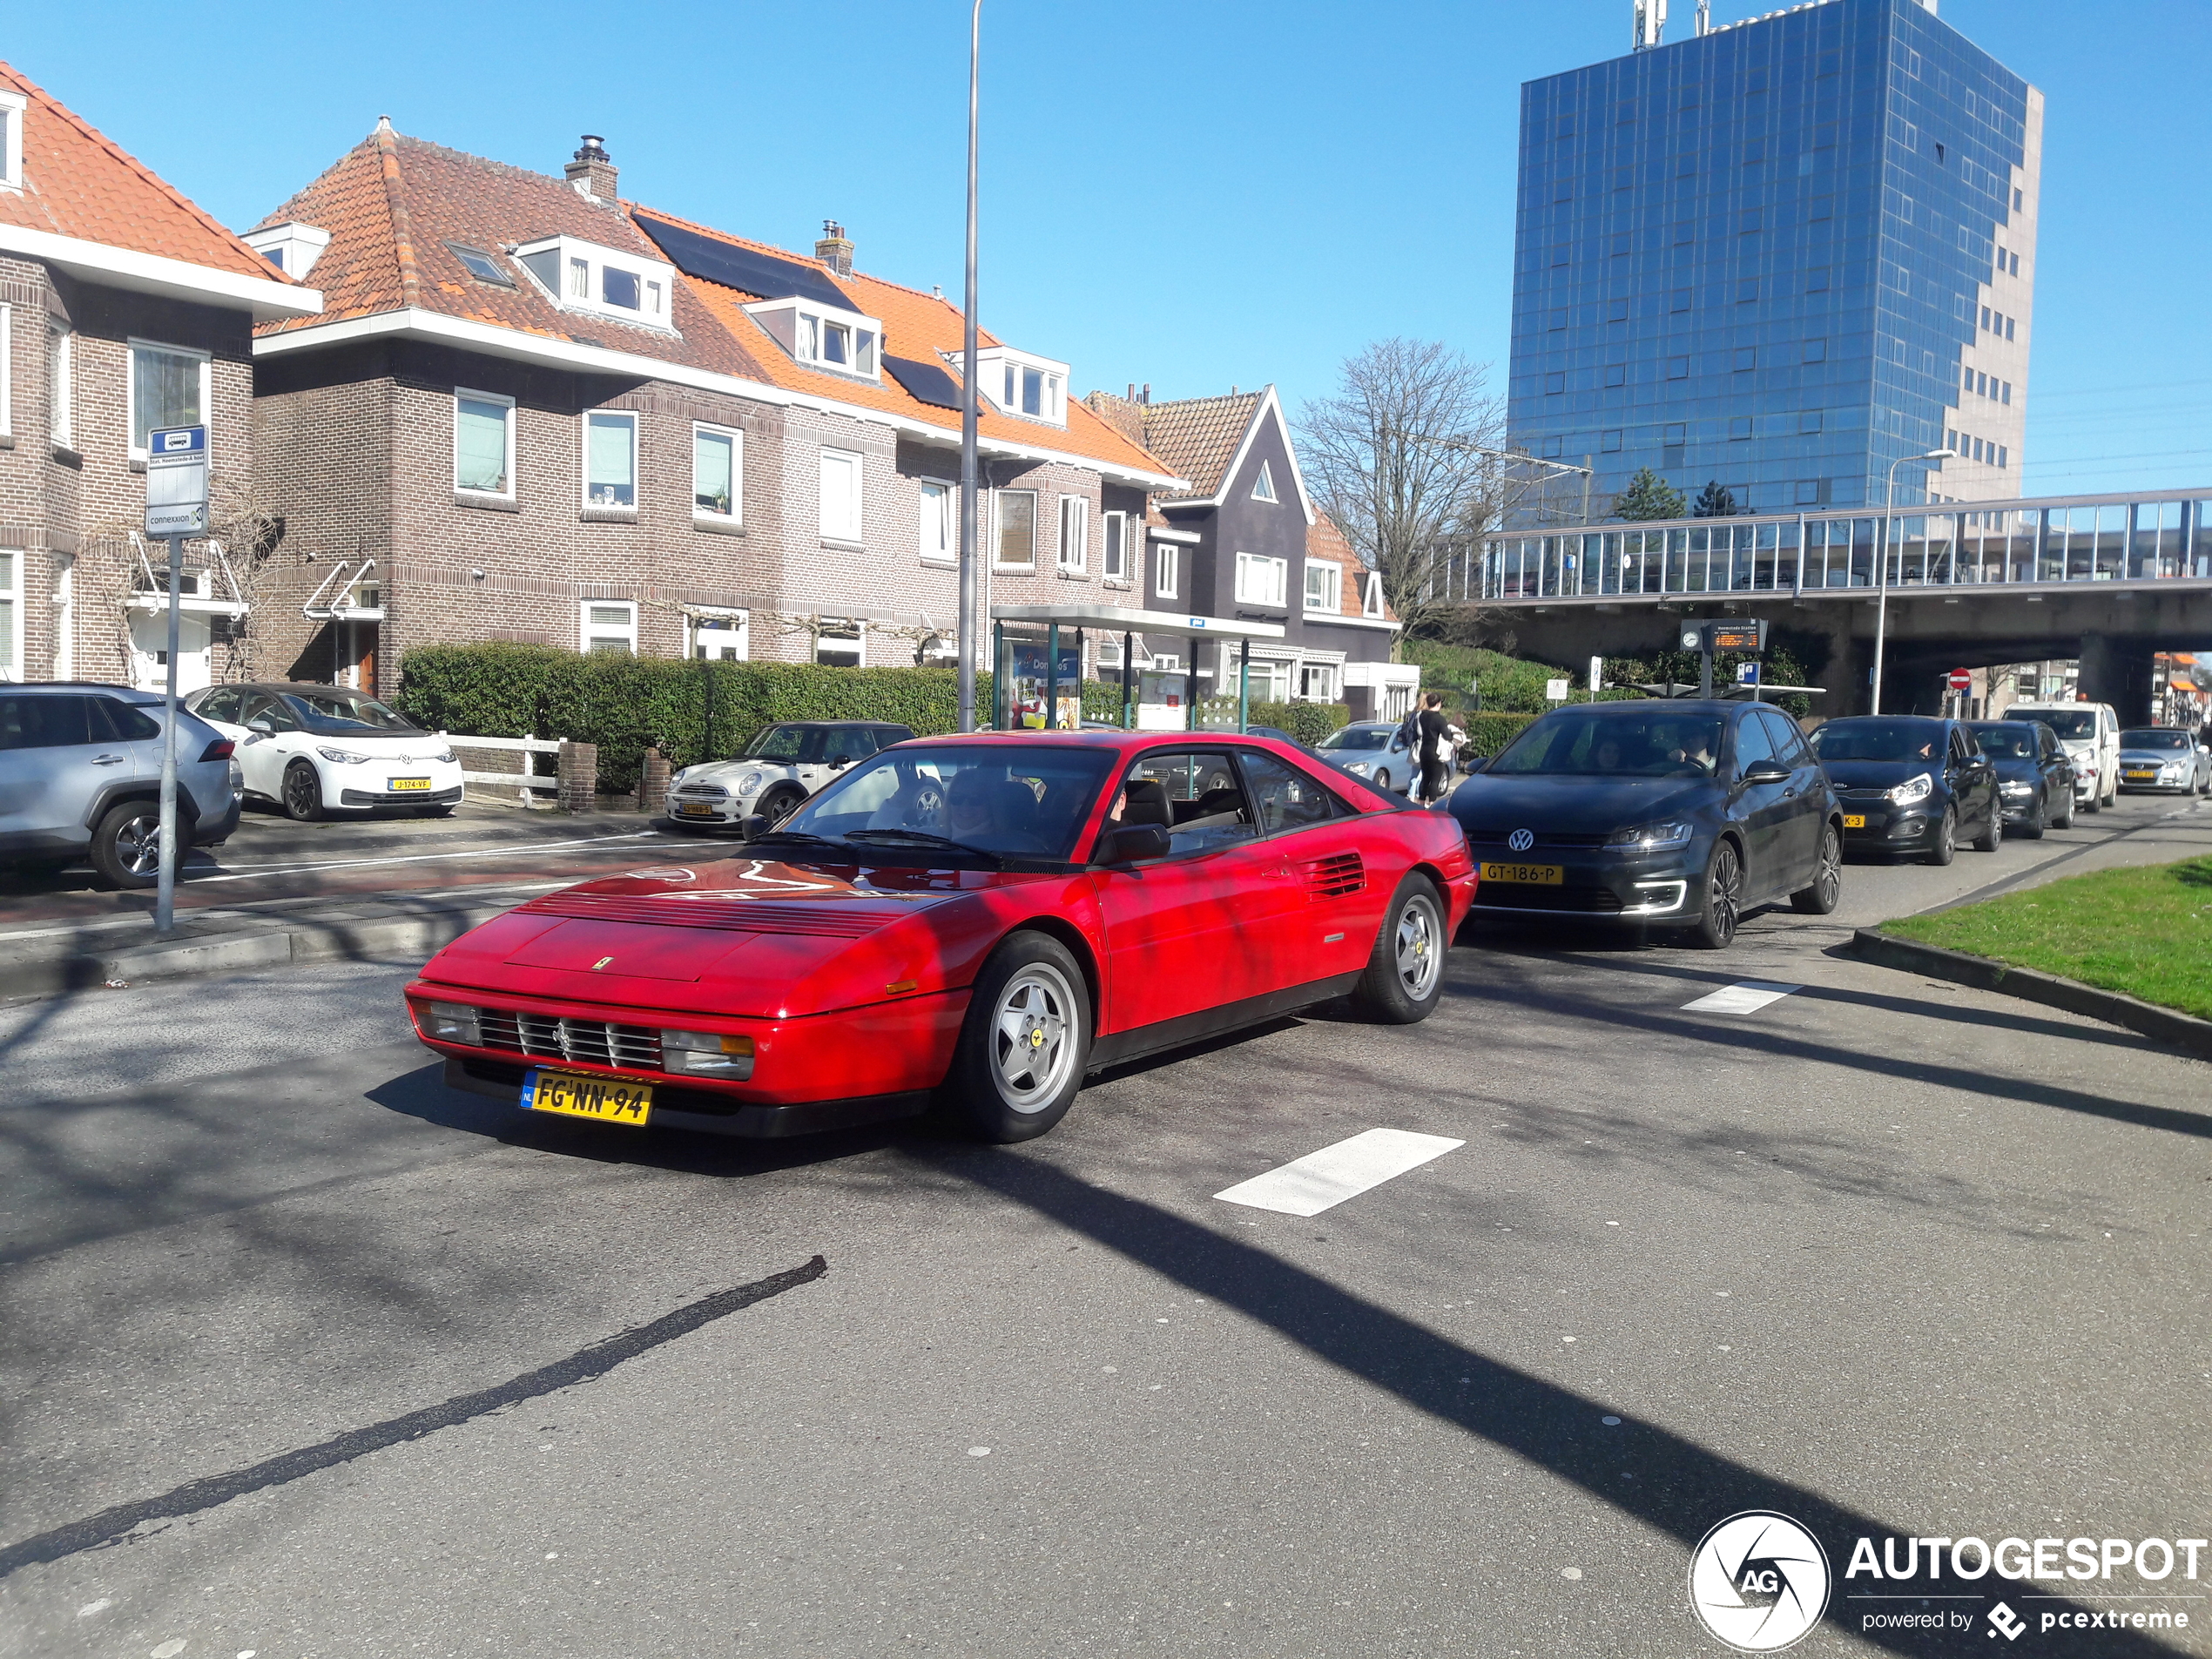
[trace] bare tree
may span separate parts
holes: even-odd
[[[1533,482],[1504,455],[1505,402],[1487,389],[1489,365],[1474,363],[1440,342],[1393,338],[1372,343],[1343,363],[1336,392],[1303,405],[1298,424],[1302,467],[1320,502],[1382,580],[1386,597],[1408,631],[1418,631],[1465,602],[1444,577],[1448,561],[1463,556],[1471,539],[1497,524],[1507,506]]]

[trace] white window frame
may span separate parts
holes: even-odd
[[[799,363],[829,374],[851,376],[880,383],[885,332],[881,320],[857,312],[833,308],[787,297],[751,303],[743,307]],[[831,327],[846,330],[850,361],[840,364],[823,355],[823,344]]]
[[[1130,579],[1129,546],[1129,514],[1123,509],[1102,512],[1102,577],[1109,583],[1126,583]]]
[[[617,631],[622,632],[629,653],[633,657],[638,656],[638,606],[636,601],[608,599],[585,599],[579,601],[579,650],[588,655],[595,648],[591,643],[595,635],[604,640]],[[617,609],[626,610],[628,619],[626,627],[617,630],[606,624],[594,624],[591,614],[594,609]]]
[[[1176,596],[1179,583],[1179,549],[1174,543],[1157,542],[1152,544],[1155,567],[1155,594],[1156,597],[1173,599]]]
[[[1039,527],[1036,520],[1040,493],[1034,489],[1003,489],[995,492],[993,517],[992,569],[998,571],[1032,572],[1035,571]],[[1022,561],[1008,563],[1002,558],[1004,504],[1007,499],[1025,496],[1030,502],[1030,540],[1028,557]]]
[[[1018,419],[1063,428],[1067,425],[1068,389],[1073,380],[1069,364],[1002,347],[993,347],[977,352],[977,388],[999,412]],[[1026,371],[1040,374],[1040,411],[1026,414],[1020,406],[1023,387],[1019,374]],[[957,357],[954,365],[965,368]]]
[[[515,500],[517,484],[516,465],[517,415],[516,400],[509,395],[455,385],[453,395],[451,477],[455,494],[499,500]],[[492,491],[462,485],[459,474],[459,403],[463,398],[489,404],[503,406],[507,412],[505,424],[504,490]]]
[[[147,449],[134,440],[138,426],[136,406],[136,355],[141,351],[156,351],[197,361],[199,367],[199,388],[200,419],[192,424],[212,426],[212,355],[204,350],[136,336],[128,338],[125,357],[125,428],[129,457],[135,462],[147,459]]]
[[[0,188],[20,192],[24,188],[23,137],[28,102],[26,94],[0,88]]]
[[[1362,614],[1369,618],[1385,618],[1386,611],[1381,578],[1379,572],[1370,571],[1365,574],[1363,580]]]
[[[1237,603],[1287,608],[1287,558],[1239,551],[1236,556],[1235,576],[1235,596]]]
[[[642,433],[638,412],[618,409],[585,409],[579,421],[579,480],[582,507],[594,510],[636,513],[642,488]],[[593,501],[590,475],[590,435],[595,423],[614,425],[627,424],[630,432],[631,485],[632,501],[628,503]]]
[[[1264,457],[1251,495],[1253,500],[1272,504],[1280,501],[1274,488],[1270,464]]]
[[[74,448],[73,412],[73,331],[48,319],[47,350],[49,424],[51,441],[66,448]]]
[[[673,265],[651,257],[610,248],[569,236],[545,237],[515,248],[509,258],[563,311],[590,315],[667,334],[677,333],[672,321]],[[610,268],[637,280],[640,304],[635,309],[604,300],[606,273]],[[558,285],[548,284],[544,273],[533,266],[531,261],[551,263]],[[582,293],[578,293],[577,266],[582,266]]]
[[[744,472],[744,434],[741,429],[716,423],[694,421],[691,424],[692,443],[691,475],[691,512],[694,519],[718,524],[741,524],[743,521]],[[731,504],[728,513],[718,513],[699,505],[698,482],[698,442],[701,435],[731,441]]]
[[[1340,563],[1308,557],[1305,562],[1304,609],[1307,611],[1342,614],[1342,567]],[[1325,573],[1325,590],[1320,600],[1317,603],[1314,577]]]
[[[0,663],[0,683],[21,683],[24,677],[24,572],[27,556],[26,550],[0,548],[0,556],[8,563],[3,579],[0,579],[0,602],[7,605],[4,643],[8,648],[6,663]]]
[[[825,445],[819,449],[819,535],[821,540],[854,546],[863,543],[865,535],[865,455],[860,452]],[[849,520],[842,516],[833,526],[831,515],[832,497],[830,489],[833,465],[841,468],[849,462]]]
[[[1057,569],[1068,574],[1086,574],[1088,570],[1089,504],[1088,497],[1063,494],[1060,498]]]
[[[1310,660],[1300,663],[1293,671],[1292,700],[1332,704],[1339,700],[1341,694],[1341,664]],[[1307,676],[1320,676],[1319,692],[1310,691],[1305,685]]]
[[[12,307],[0,304],[0,436],[12,436],[14,432],[12,399],[13,374]]]
[[[866,667],[867,626],[866,618],[818,616],[816,619],[814,660],[816,665],[845,666],[848,664],[822,663],[822,630],[833,624],[853,629],[853,646],[856,660],[849,666]]]
[[[917,529],[919,557],[925,565],[941,568],[957,568],[959,546],[959,494],[957,482],[948,479],[923,476],[917,479]],[[931,505],[933,490],[941,505],[938,510],[942,529],[941,546],[932,546]]]
[[[716,628],[711,631],[719,634],[734,634],[738,650],[736,658],[718,660],[750,660],[750,612],[743,610],[706,613],[686,613],[685,619],[685,653],[686,660],[698,660],[699,633],[703,624],[726,624],[732,626]]]

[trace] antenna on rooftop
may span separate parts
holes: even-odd
[[[1698,0],[1696,10],[1694,32],[1696,37],[1702,37],[1710,33],[1710,0]]]
[[[1660,45],[1666,18],[1668,0],[1633,0],[1634,31],[1632,50],[1639,52]]]

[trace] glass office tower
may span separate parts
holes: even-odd
[[[1882,502],[1891,462],[1952,442],[1962,456],[1924,480],[1918,466],[1897,469],[1898,502],[2019,496],[2030,338],[2042,95],[1942,21],[1928,0],[1821,0],[1523,85],[1508,419],[1511,440],[1537,455],[1595,468],[1592,517],[1645,466],[1695,498],[1710,480],[1730,489],[1739,513]],[[1581,481],[1569,477],[1522,504],[1521,523],[1579,518]]]

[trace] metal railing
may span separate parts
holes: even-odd
[[[1551,532],[1500,532],[1439,557],[1436,598],[1502,604],[1556,599],[1844,591],[1878,587],[1885,556],[1890,589],[2020,587],[2110,581],[2212,580],[2212,489],[2188,491],[1919,506],[1889,516],[1863,509],[1775,516],[1596,526]]]

